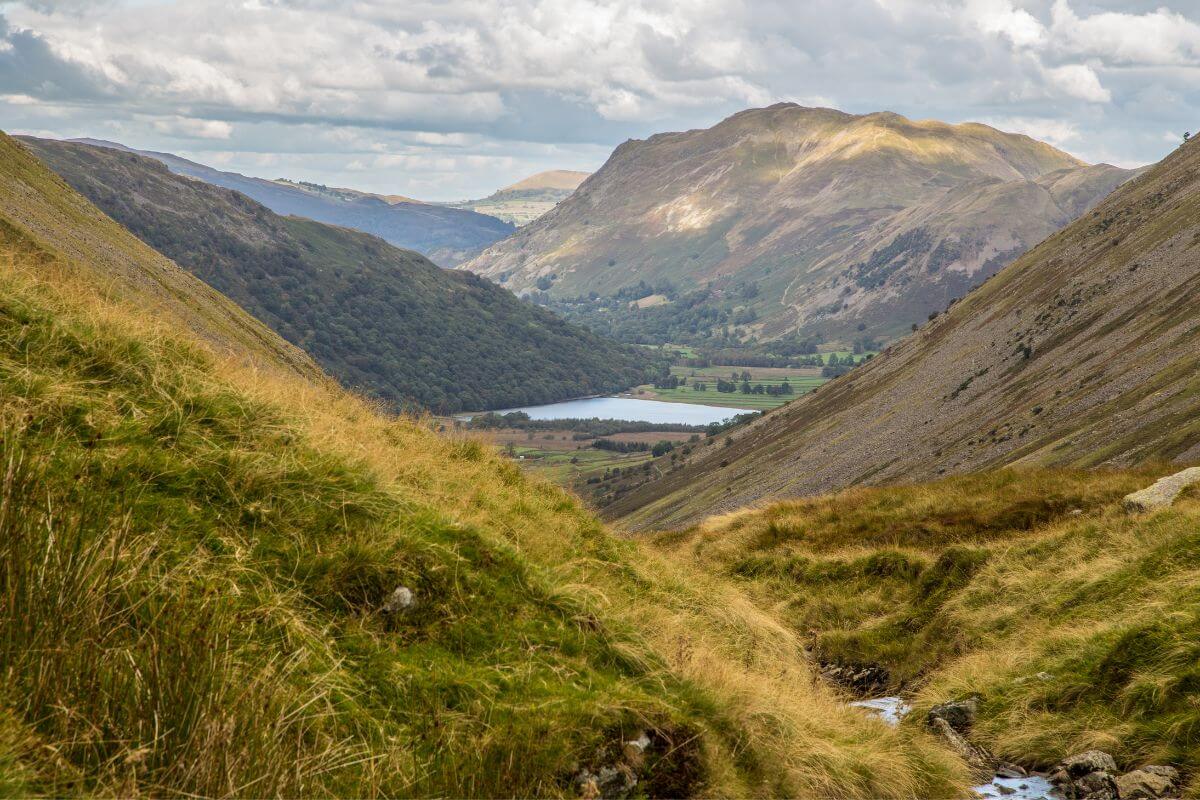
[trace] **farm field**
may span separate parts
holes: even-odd
[[[776,408],[826,382],[827,378],[822,377],[820,368],[813,367],[795,368],[749,368],[725,366],[695,367],[673,366],[670,373],[681,380],[681,385],[673,389],[643,385],[633,391],[637,396],[657,400],[759,410]],[[730,381],[736,372],[739,391],[731,393],[717,391],[717,380]],[[750,375],[750,387],[763,386],[763,394],[747,394],[740,391],[743,375],[747,371]],[[772,395],[766,393],[767,387],[776,388],[786,379],[793,393]],[[703,391],[697,389],[697,384],[705,386]]]
[[[589,477],[602,477],[607,470],[637,467],[651,460],[650,451],[639,451],[624,453],[598,449],[591,446],[593,440],[574,440],[574,431],[560,430],[530,432],[516,429],[501,429],[493,431],[472,430],[469,434],[500,448],[524,469],[544,477],[562,486],[571,487],[586,483]],[[668,441],[677,445],[688,442],[695,433],[653,431],[644,433],[620,433],[600,438],[623,443],[644,443],[651,446],[659,442]]]

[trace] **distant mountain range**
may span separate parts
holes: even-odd
[[[300,216],[373,234],[396,246],[418,251],[442,266],[454,266],[494,242],[512,233],[514,226],[495,217],[463,209],[418,202],[396,195],[384,196],[344,189],[332,189],[314,184],[256,178],[219,170],[167,153],[133,150],[120,144],[94,139],[77,139],[79,143],[133,152],[161,161],[173,172],[242,193],[278,214]]]
[[[20,141],[75,189],[133,234],[233,300],[293,344],[303,348],[331,375],[394,405],[414,404],[439,412],[511,407],[621,390],[649,378],[649,361],[643,354],[580,329],[470,273],[439,268],[417,252],[396,248],[373,236],[297,217],[282,217],[241,193],[175,174],[158,159],[109,147],[21,137]]]
[[[1090,166],[1044,143],[982,125],[913,121],[892,113],[853,115],[834,110],[784,104],[739,113],[709,129],[662,134],[621,144],[598,172],[553,210],[461,265],[521,293],[543,293],[569,315],[631,340],[735,344],[791,337],[846,342],[859,337],[896,337],[1001,269],[1043,238],[1080,215],[1135,173],[1107,165]],[[651,308],[634,308],[629,301],[660,294]]]
[[[493,216],[518,225],[525,225],[540,217],[571,195],[590,174],[586,172],[562,170],[554,170],[538,173],[499,190],[486,198],[449,204],[455,207],[468,209]]]
[[[699,449],[691,461],[663,478],[610,498],[609,512],[638,527],[679,526],[768,498],[812,494],[857,484],[913,481],[1010,465],[1110,466],[1159,461],[1200,462],[1200,324],[1200,142],[1192,140],[1069,226],[1045,241],[908,338],[847,375],[733,432],[726,446]]]

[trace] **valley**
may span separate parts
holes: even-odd
[[[262,3],[14,3],[0,3],[0,106],[17,135],[0,132],[0,798],[431,798],[924,800],[1197,800],[1200,796],[1200,140],[1183,125],[1200,59],[1198,12],[1128,2],[868,3],[845,9],[733,4]]]

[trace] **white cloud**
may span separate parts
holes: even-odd
[[[983,118],[981,121],[998,129],[1011,132],[1022,133],[1060,148],[1068,146],[1080,139],[1080,132],[1077,124],[1067,120],[1048,118],[1024,117]]]
[[[168,118],[152,120],[153,129],[162,133],[183,138],[192,138],[226,140],[230,138],[234,127],[229,123],[221,120],[199,119],[176,116]]]
[[[1142,0],[697,0],[293,0],[103,0],[0,0],[0,114],[30,128],[70,127],[140,140],[139,146],[224,153],[227,166],[250,171],[259,165],[249,153],[296,152],[307,156],[267,166],[323,182],[380,181],[376,189],[416,194],[405,185],[442,186],[441,195],[484,194],[533,170],[557,166],[592,168],[622,139],[709,124],[739,109],[791,99],[858,112],[888,109],[919,118],[1016,120],[1016,128],[1057,144],[1077,142],[1127,161],[1156,159],[1163,150],[1162,131],[1191,126],[1200,97],[1200,2],[1161,0],[1154,11]]]
[[[1109,102],[1112,98],[1111,92],[1104,88],[1095,72],[1089,65],[1071,64],[1044,70],[1051,85],[1066,95],[1089,102],[1104,103]]]

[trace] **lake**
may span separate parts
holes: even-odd
[[[706,425],[727,420],[739,414],[746,413],[750,410],[693,404],[667,402],[623,397],[595,397],[522,408],[508,409],[496,413],[510,413],[516,411],[527,413],[533,420],[578,419],[601,419],[697,425]]]

